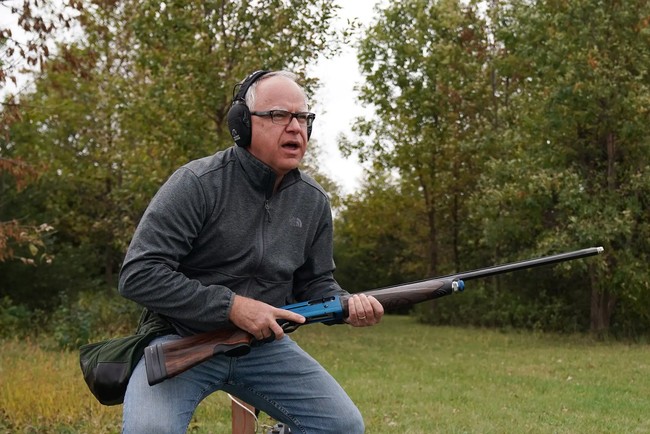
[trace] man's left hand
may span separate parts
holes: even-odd
[[[379,323],[384,313],[383,307],[374,297],[361,294],[353,294],[348,300],[348,310],[349,316],[345,320],[346,322],[355,327],[362,327],[374,325]]]

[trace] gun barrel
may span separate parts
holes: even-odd
[[[594,247],[553,255],[501,265],[460,273],[452,276],[460,280],[470,280],[478,278],[482,278],[510,272],[530,268],[546,265],[600,254],[604,251],[603,247]]]
[[[603,247],[594,247],[584,249],[526,260],[454,274],[382,288],[364,292],[364,294],[374,296],[386,309],[390,309],[407,306],[453,294],[464,290],[464,281],[536,267],[600,254],[604,251]],[[345,318],[347,315],[347,297],[341,297]]]

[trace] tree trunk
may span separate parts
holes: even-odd
[[[601,290],[599,284],[595,281],[592,272],[591,286],[592,290],[591,295],[590,318],[590,332],[597,335],[602,335],[608,333],[611,322],[611,318],[617,301],[617,296],[605,288]],[[606,187],[610,195],[616,195],[616,143],[615,136],[611,131],[605,135],[605,145],[607,156],[607,183]]]
[[[590,332],[597,335],[601,335],[606,334],[609,330],[612,315],[618,298],[608,290],[599,290],[597,285],[593,282],[592,283],[590,318]]]

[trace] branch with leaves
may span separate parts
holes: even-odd
[[[57,29],[70,29],[79,12],[84,9],[81,1],[73,0],[65,0],[61,2],[49,2],[34,0],[15,1],[11,0],[0,0],[0,14],[13,18],[13,23],[0,27],[0,84],[10,81],[17,85],[17,75],[23,67],[32,68],[39,68],[50,55],[49,39]]]
[[[47,252],[44,240],[44,235],[49,232],[53,231],[53,227],[47,224],[42,224],[38,226],[28,225],[24,225],[15,219],[10,221],[0,222],[0,262],[15,259],[19,260],[27,265],[35,265],[43,263],[49,264],[53,261],[53,256]],[[20,247],[25,247],[27,251],[23,254],[16,250]]]
[[[16,219],[6,221],[0,221],[0,262],[17,259],[25,264],[34,265],[41,263],[51,263],[53,256],[46,251],[45,234],[51,232],[54,228],[46,223],[37,225],[22,223]],[[16,190],[20,191],[38,178],[40,171],[33,166],[21,160],[0,157],[0,174],[7,173],[13,180]]]

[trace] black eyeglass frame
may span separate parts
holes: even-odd
[[[286,110],[270,110],[268,111],[253,111],[249,113],[252,115],[262,117],[270,117],[272,122],[272,123],[285,126],[290,124],[295,117],[300,125],[304,125],[308,127],[308,128],[312,127],[316,114],[309,112],[297,112],[293,113]],[[276,117],[276,114],[279,114],[286,118],[288,117],[288,121],[284,122],[280,122]],[[303,124],[302,121],[306,122]]]

